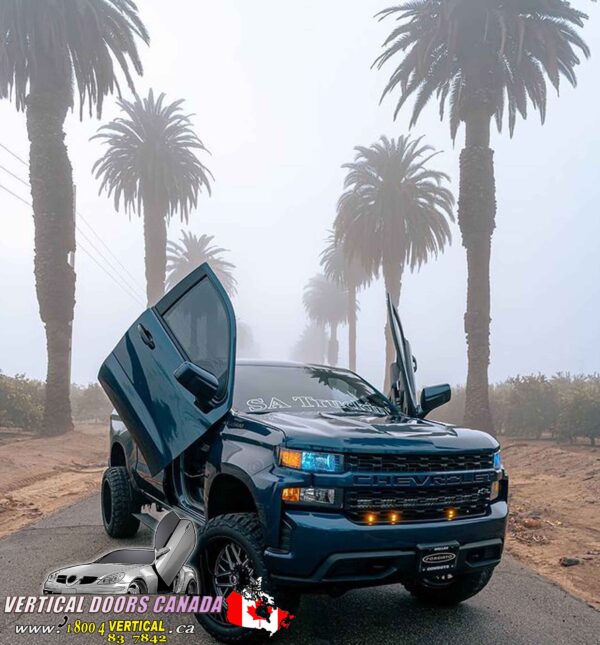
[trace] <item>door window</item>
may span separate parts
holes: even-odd
[[[188,291],[163,314],[163,318],[190,361],[213,374],[218,379],[220,394],[225,391],[228,379],[229,351],[230,344],[228,319],[224,302],[210,280],[204,278]]]

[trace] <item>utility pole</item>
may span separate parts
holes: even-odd
[[[72,360],[73,327],[73,318],[69,323],[69,339],[68,362],[68,382],[71,386]],[[73,183],[73,203],[72,222],[73,240],[76,241],[76,185]],[[73,270],[75,270],[75,261],[76,243],[74,243],[73,250],[68,253],[67,261]]]

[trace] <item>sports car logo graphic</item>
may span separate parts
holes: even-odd
[[[174,593],[196,594],[198,589],[196,574],[193,568],[185,564],[196,546],[196,535],[193,522],[181,519],[173,510],[162,517],[156,528],[154,540],[154,548],[123,548],[107,553],[93,562],[67,567],[49,574],[43,586],[44,594],[76,593],[81,594],[155,594],[161,589]]]
[[[291,621],[295,616],[286,611],[275,606],[274,598],[256,589],[260,589],[261,578],[259,578],[256,583],[246,588],[241,592],[234,591],[227,595],[226,599],[227,607],[227,621],[231,624],[247,628],[267,630],[272,635],[280,629],[289,627]]]

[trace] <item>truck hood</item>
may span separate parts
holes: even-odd
[[[263,415],[243,415],[246,419],[251,416],[253,421],[278,429],[285,435],[285,445],[291,448],[297,448],[346,452],[371,452],[404,451],[430,453],[434,451],[496,450],[499,446],[496,440],[490,435],[481,431],[451,426],[426,420],[410,419],[399,419],[395,417],[349,416],[340,416],[322,411],[295,413],[274,412]]]

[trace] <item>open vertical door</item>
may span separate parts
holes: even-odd
[[[396,354],[396,359],[392,367],[391,381],[393,394],[396,403],[407,416],[417,418],[420,414],[420,407],[417,400],[414,372],[413,358],[410,344],[405,337],[398,312],[392,302],[389,294],[387,294],[388,318]]]
[[[235,316],[229,297],[206,262],[193,271],[168,292],[156,305],[146,310],[132,325],[100,368],[99,381],[139,447],[152,475],[163,469],[224,416],[231,409],[234,381],[236,335]],[[210,396],[198,395],[181,377],[182,368],[188,366],[195,370],[194,377],[211,385]]]
[[[156,555],[154,567],[158,575],[166,586],[170,586],[181,569],[189,559],[193,552],[196,545],[196,534],[193,523],[189,520],[179,518],[175,512],[171,511],[161,519],[156,529],[154,546]]]

